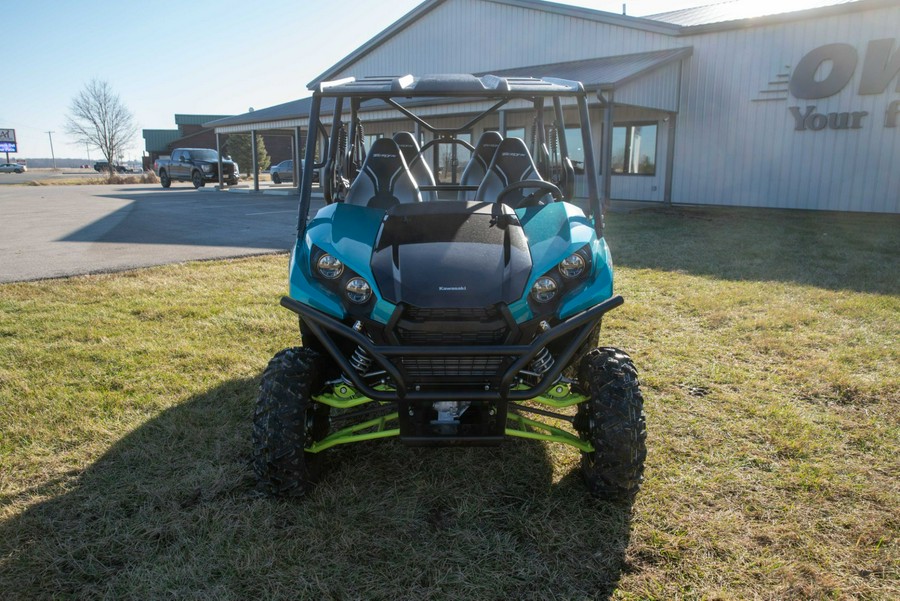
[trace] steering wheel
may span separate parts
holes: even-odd
[[[528,195],[524,196],[516,203],[507,203],[511,208],[516,209],[529,206],[534,206],[538,204],[538,199],[548,193],[551,194],[556,201],[561,201],[564,196],[557,186],[550,182],[539,180],[523,180],[509,185],[500,192],[496,198],[496,202],[501,203],[504,198],[514,191],[522,189],[534,189],[535,191]]]

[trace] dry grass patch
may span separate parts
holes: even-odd
[[[249,422],[257,378],[271,354],[295,342],[296,320],[276,303],[285,288],[285,256],[168,266],[135,272],[0,286],[0,589],[9,598],[604,599],[896,599],[900,594],[898,531],[900,312],[897,218],[735,210],[611,214],[608,231],[624,306],[606,317],[602,343],[622,346],[634,356],[644,384],[650,437],[646,485],[632,509],[590,500],[577,477],[577,453],[564,446],[513,441],[499,449],[408,449],[392,442],[376,442],[329,451],[326,479],[310,497],[296,504],[257,497],[249,472]]]
[[[33,180],[21,185],[36,186],[84,185],[104,185],[108,184],[117,185],[148,184],[155,184],[159,183],[159,179],[157,175],[150,170],[139,175],[137,174],[130,175],[118,174],[94,177],[84,177],[51,179]]]

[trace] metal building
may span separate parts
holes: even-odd
[[[428,0],[311,82],[369,75],[452,72],[553,76],[583,81],[594,97],[592,116],[598,164],[581,166],[599,170],[611,199],[682,203],[900,213],[900,3],[896,0],[824,0],[814,9],[756,17],[744,4],[726,3],[638,18],[536,0]],[[221,133],[266,128],[266,109],[212,123]],[[305,127],[304,101],[273,107],[278,127]],[[512,109],[497,123],[478,124],[481,129],[502,126],[509,134],[527,136],[532,125]],[[392,135],[395,124],[373,112],[365,123],[367,136]],[[431,115],[460,121],[476,107],[446,104],[429,109]]]

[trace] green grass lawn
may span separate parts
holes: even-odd
[[[722,209],[686,209],[609,215],[607,235],[616,263],[617,290],[627,303],[605,318],[602,344],[620,346],[633,355],[643,383],[649,434],[645,486],[631,509],[590,499],[580,483],[577,451],[559,444],[512,441],[498,449],[413,449],[387,440],[336,448],[326,454],[326,477],[311,496],[296,503],[256,495],[250,469],[250,417],[259,375],[272,353],[296,343],[296,317],[277,305],[286,288],[286,256],[177,265],[116,274],[0,286],[0,599],[474,599],[896,599],[900,597],[900,223],[897,217]]]

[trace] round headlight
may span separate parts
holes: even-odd
[[[551,301],[556,295],[558,287],[556,282],[552,278],[544,276],[537,279],[532,288],[531,293],[534,299],[539,302],[544,303]]]
[[[585,266],[585,261],[583,257],[577,253],[571,255],[559,263],[558,269],[561,274],[562,275],[567,278],[575,278],[579,276],[583,273]]]
[[[317,269],[322,276],[328,279],[337,279],[343,272],[343,265],[341,261],[332,255],[324,254],[317,260]]]
[[[372,290],[369,284],[362,277],[354,277],[348,281],[345,288],[347,297],[351,302],[358,304],[362,304],[368,301],[372,294]]]

